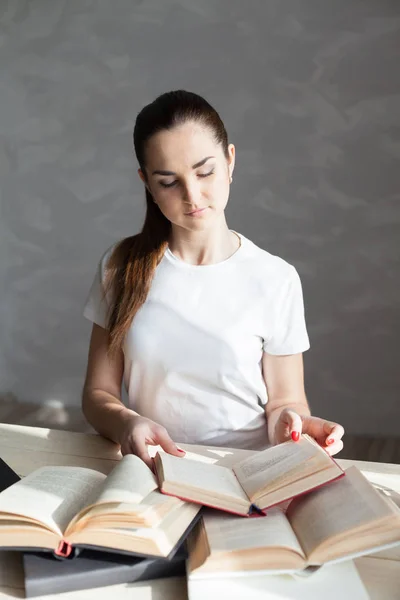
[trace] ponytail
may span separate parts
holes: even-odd
[[[167,247],[171,228],[171,223],[162,213],[146,187],[146,203],[147,207],[145,219],[142,230],[139,234],[126,238],[118,243],[109,260],[106,270],[106,292],[112,290],[113,301],[108,314],[108,329],[110,333],[109,354],[113,355],[122,347],[123,341],[135,315],[146,300],[156,268],[161,260]]]

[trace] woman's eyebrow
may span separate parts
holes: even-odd
[[[211,158],[216,158],[213,156],[208,156],[192,166],[192,170],[202,166]],[[176,173],[171,171],[160,170],[156,170],[152,172],[152,175],[158,174],[167,176],[170,175],[176,175]]]

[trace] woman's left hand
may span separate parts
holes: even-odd
[[[342,438],[344,434],[344,428],[339,424],[316,417],[312,416],[302,416],[289,409],[284,409],[279,417],[275,427],[275,443],[277,444],[292,439],[296,442],[300,437],[301,433],[305,433],[312,437],[331,455],[336,454],[342,450],[343,446]]]

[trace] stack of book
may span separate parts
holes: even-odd
[[[355,466],[343,471],[332,457],[307,435],[303,435],[298,443],[290,442],[235,460],[234,450],[228,466],[183,460],[160,452],[155,457],[156,471],[161,492],[209,506],[202,511],[200,521],[189,535],[187,544],[189,555],[187,566],[189,589],[207,589],[207,581],[230,581],[250,575],[253,582],[255,576],[308,573],[324,577],[349,567],[332,566],[351,561],[356,557],[390,548],[400,543],[400,509],[388,496],[375,488]],[[290,581],[294,578],[281,578],[272,581]]]
[[[289,442],[258,452],[182,445],[187,452],[184,458],[173,457],[159,449],[154,455],[154,473],[136,456],[126,455],[107,476],[94,470],[77,467],[42,467],[18,482],[3,477],[0,463],[0,548],[23,551],[27,596],[88,588],[187,573],[190,600],[205,597],[211,587],[227,581],[243,590],[243,581],[259,582],[263,590],[272,589],[276,598],[293,597],[293,585],[325,596],[327,579],[337,580],[340,573],[348,588],[362,586],[351,558],[400,544],[400,510],[392,501],[374,487],[355,466],[345,471],[311,438],[304,434],[298,442]],[[299,583],[299,574],[309,574]]]
[[[95,470],[78,467],[42,467],[21,480],[4,461],[0,461],[0,550],[21,551],[25,576],[25,589],[26,597],[79,590],[152,579],[185,575],[188,554],[184,542],[199,517],[200,506],[162,495],[159,491],[156,477],[141,460],[134,456],[125,456],[107,476]]]

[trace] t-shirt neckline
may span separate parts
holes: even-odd
[[[240,245],[234,253],[222,261],[215,263],[210,264],[198,265],[188,263],[177,257],[172,253],[168,246],[165,251],[164,256],[178,266],[183,268],[194,269],[204,269],[202,270],[221,267],[233,262],[236,260],[243,250],[243,248],[245,241],[244,236],[238,232],[234,230],[229,230],[237,235],[240,239]]]

